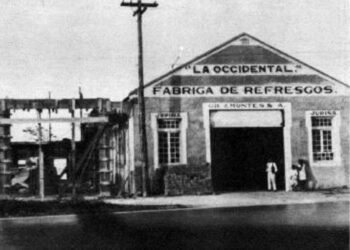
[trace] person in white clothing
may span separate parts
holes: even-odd
[[[267,178],[267,182],[268,190],[269,190],[273,189],[271,190],[275,191],[277,190],[276,183],[276,174],[278,171],[278,169],[276,163],[271,159],[269,159],[266,165]]]
[[[298,188],[299,182],[299,170],[298,172],[299,167],[296,165],[292,165],[290,173],[290,179],[289,183],[291,188],[291,190],[295,191],[298,190],[299,186]]]
[[[298,160],[299,174],[299,185],[302,191],[307,189],[307,182],[306,169],[306,164],[305,160],[301,159]]]

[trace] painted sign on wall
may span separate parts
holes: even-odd
[[[206,64],[202,65],[187,65],[176,74],[187,75],[286,75],[305,74],[310,73],[308,69],[299,64]]]
[[[218,102],[220,103],[205,103],[206,108],[210,109],[211,110],[256,110],[266,109],[268,110],[283,109],[286,107],[286,103],[270,102],[259,102],[239,103],[235,103],[237,102],[231,103],[224,103]]]
[[[335,116],[337,112],[338,111],[332,110],[314,110],[316,111],[312,111],[310,115],[313,116],[319,116],[323,117],[324,116],[328,117],[331,116]]]
[[[145,89],[145,96],[148,97],[209,97],[211,96],[216,97],[251,96],[320,96],[345,95],[344,91],[338,90],[335,86],[331,85],[300,84],[298,85],[280,85],[257,85],[235,86],[226,85],[224,86],[154,86]]]

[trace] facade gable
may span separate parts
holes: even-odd
[[[256,93],[260,95],[275,96],[307,96],[312,95],[321,96],[348,95],[349,90],[349,86],[302,62],[282,52],[247,34],[243,34],[177,68],[165,75],[153,81],[145,86],[145,97],[181,97],[185,96],[189,97],[214,96],[236,96],[249,94],[252,87],[257,89]],[[250,91],[245,91],[245,85],[251,85],[246,88]],[[230,89],[229,94],[225,93]]]

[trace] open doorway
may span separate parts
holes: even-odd
[[[251,127],[241,128],[237,127],[231,128],[217,127],[211,129],[211,144],[212,166],[212,181],[213,187],[216,192],[234,191],[254,191],[267,189],[266,167],[266,163],[270,157],[278,164],[278,171],[276,181],[278,190],[284,190],[285,185],[284,164],[284,156],[283,127]]]

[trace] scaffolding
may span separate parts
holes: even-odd
[[[64,123],[71,124],[71,135],[70,144],[55,144],[62,145],[68,149],[67,161],[67,165],[58,176],[58,181],[64,174],[68,175],[67,183],[60,183],[60,188],[59,195],[70,193],[74,196],[81,191],[84,184],[89,183],[94,186],[94,190],[99,195],[107,196],[111,194],[111,186],[116,183],[116,179],[118,157],[116,132],[127,120],[126,115],[121,112],[120,103],[101,98],[91,99],[4,99],[0,100],[0,195],[8,195],[10,187],[12,189],[11,180],[18,169],[17,163],[13,162],[11,136],[11,125],[15,124],[34,123],[38,124],[38,137],[37,142],[38,154],[38,173],[37,180],[39,189],[35,192],[42,200],[45,195],[45,178],[47,170],[44,161],[48,156],[43,154],[50,154],[47,146],[43,144],[41,126],[44,123],[49,123],[51,129],[51,124],[56,123]],[[71,117],[61,118],[42,118],[40,113],[46,109],[50,112],[65,109],[70,112]],[[36,110],[38,115],[36,118],[11,118],[11,111],[15,110]],[[78,124],[81,128],[82,140],[77,146],[76,141],[75,128]],[[82,117],[82,109],[90,110],[89,117]],[[75,111],[80,108],[80,117],[75,117]],[[50,141],[45,144],[54,143],[51,141],[52,131],[49,131],[50,135]]]

